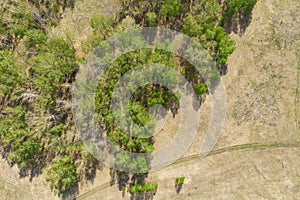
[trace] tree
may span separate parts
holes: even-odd
[[[187,34],[188,36],[197,38],[197,36],[201,33],[203,28],[201,26],[196,19],[192,14],[189,14],[184,18],[183,23],[183,27],[182,29],[183,33]]]
[[[120,152],[122,153],[117,153],[116,156],[116,162],[115,162],[117,166],[117,168],[125,169],[129,169],[129,166],[131,162],[129,153],[127,152]]]
[[[130,186],[129,191],[132,193],[142,193],[152,191],[156,191],[158,187],[158,184],[154,182],[145,182],[147,183],[139,184],[135,184]]]
[[[216,34],[215,39],[217,41],[217,45],[216,50],[217,48],[216,60],[217,64],[221,65],[226,63],[229,56],[230,55],[232,54],[235,49],[235,41],[228,36],[222,27],[217,27],[215,30]]]
[[[165,0],[160,9],[160,14],[165,17],[174,17],[178,15],[179,13],[179,5],[178,0]]]
[[[147,26],[152,27],[158,26],[157,25],[158,21],[157,20],[157,16],[155,12],[148,12],[146,15],[146,20]]]
[[[21,85],[23,77],[22,76],[22,68],[23,67],[18,64],[17,63],[14,55],[12,51],[8,50],[4,50],[0,51],[0,94],[3,94],[5,97],[12,93],[13,91],[17,86],[17,85]]]
[[[203,83],[199,83],[194,86],[194,90],[197,95],[201,95],[205,93],[206,93],[207,89],[207,84]]]
[[[20,144],[15,144],[13,148],[13,151],[9,154],[8,158],[14,163],[18,164],[22,167],[27,167],[31,164],[32,164],[37,161],[35,160],[36,156],[40,154],[41,150],[40,152],[41,147],[39,143],[39,142],[32,140],[34,139],[30,139]]]
[[[184,183],[185,177],[183,176],[179,176],[181,177],[177,177],[175,181],[175,186],[177,194],[178,192],[179,194],[181,190]]]
[[[46,180],[51,183],[50,184],[51,188],[57,190],[59,194],[62,194],[69,190],[77,181],[76,167],[73,165],[73,161],[71,157],[67,155],[55,160],[51,163],[51,165],[44,169],[47,173],[47,175]]]
[[[35,81],[38,88],[42,91],[44,95],[49,95],[50,97],[49,102],[54,101],[55,96],[58,89],[61,84],[72,79],[73,72],[77,70],[78,66],[77,64],[77,60],[75,56],[75,51],[68,42],[61,38],[54,38],[46,42],[46,44],[41,50],[38,55],[35,56],[33,60],[33,69],[35,77]]]
[[[224,20],[227,21],[233,18],[237,17],[241,18],[240,17],[246,16],[250,14],[257,1],[258,0],[228,0],[230,1],[226,1],[226,8],[227,8],[224,14]]]
[[[144,156],[140,155],[136,156],[138,157],[132,159],[129,164],[129,170],[132,172],[140,174],[141,173],[147,173],[149,169],[149,162]]]
[[[97,32],[101,34],[104,40],[110,33],[111,35],[113,20],[111,18],[104,15],[95,15],[97,16],[93,16],[90,21],[90,24],[94,31],[95,32]]]

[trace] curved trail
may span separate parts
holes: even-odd
[[[233,146],[223,148],[215,150],[210,152],[207,156],[211,156],[227,152],[242,151],[242,150],[247,151],[252,151],[269,149],[280,148],[299,148],[300,146],[300,142],[287,143],[277,142],[268,142],[264,143],[251,143]],[[81,200],[79,199],[84,199],[89,196],[94,194],[102,190],[110,187],[110,183],[105,183],[83,194],[79,195],[76,199]],[[202,157],[200,157],[198,153],[197,155],[193,155],[181,158],[176,161],[168,166],[176,165],[179,164],[193,160]]]

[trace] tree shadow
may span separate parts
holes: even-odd
[[[64,193],[60,195],[57,196],[61,197],[64,200],[72,200],[76,199],[76,197],[79,193],[79,188],[78,181],[69,191]]]
[[[42,174],[42,168],[45,166],[43,165],[34,165],[34,166],[19,168],[19,177],[22,178],[29,177],[29,181],[32,182],[32,180],[36,177],[37,177]]]
[[[175,180],[175,185],[176,193],[179,194],[181,192],[183,185],[179,183],[178,184]]]
[[[127,172],[117,172],[118,190],[119,189],[121,191],[126,187],[130,179],[129,173]]]
[[[96,176],[97,169],[102,169],[103,166],[102,166],[98,160],[96,161],[94,162],[96,162],[95,167],[90,168],[85,171],[85,176],[87,181],[89,181],[93,183],[94,180]],[[98,167],[98,168],[96,167],[97,165]]]
[[[116,182],[116,170],[112,168],[110,168],[110,179],[111,177],[110,182],[110,186],[114,185]]]
[[[222,65],[217,65],[217,69],[219,70],[220,74],[220,76],[225,76],[227,74],[228,70],[228,65],[226,64],[220,64]]]
[[[252,21],[252,13],[251,11],[248,15],[236,18],[237,19],[231,18],[233,19],[228,20],[228,22],[223,23],[223,26],[228,35],[229,34],[232,32],[240,36],[242,36],[245,32],[247,28],[250,24]]]
[[[156,193],[156,189],[155,191],[151,191],[142,193],[131,193],[130,200],[153,200]]]

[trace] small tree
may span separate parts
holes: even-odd
[[[175,186],[177,194],[178,192],[179,194],[181,190],[184,183],[185,177],[183,176],[179,176],[181,177],[177,177],[175,181]]]
[[[95,33],[100,33],[104,39],[112,30],[112,26],[113,22],[112,18],[107,17],[104,15],[96,15],[95,17],[94,15],[90,21],[90,24],[93,29]]]
[[[162,16],[173,17],[177,16],[179,13],[179,4],[177,0],[166,0],[161,7],[160,12]]]
[[[50,184],[51,188],[57,190],[59,194],[62,194],[68,191],[77,181],[76,167],[74,165],[71,157],[69,156],[65,156],[61,158],[52,162],[52,163],[49,167],[45,169],[47,171],[47,175],[46,180],[51,183]]]
[[[207,90],[207,84],[205,83],[199,83],[194,86],[194,90],[197,95],[201,95],[205,93]]]
[[[147,26],[153,27],[157,26],[157,16],[155,12],[149,12],[146,14],[146,18]]]
[[[14,151],[11,152],[8,157],[14,163],[18,164],[22,167],[27,167],[31,164],[33,164],[35,160],[34,159],[36,156],[40,154],[40,145],[38,142],[31,139],[28,140],[21,144],[15,145],[15,147]]]

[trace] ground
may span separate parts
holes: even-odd
[[[228,72],[222,79],[226,87],[227,99],[226,121],[223,132],[213,151],[206,158],[197,158],[198,153],[208,126],[210,106],[210,98],[208,98],[201,108],[201,128],[198,136],[193,144],[179,161],[163,169],[149,174],[148,181],[154,181],[158,183],[158,190],[154,199],[275,199],[300,199],[300,183],[297,179],[300,175],[300,144],[299,127],[296,122],[299,117],[299,105],[297,99],[296,90],[299,86],[297,75],[296,49],[300,46],[300,2],[296,0],[258,0],[252,14],[252,21],[242,35],[231,33],[232,38],[237,42],[237,48],[228,60]],[[0,168],[1,190],[0,199],[55,199],[54,195],[45,183],[43,175],[35,179],[30,183],[28,179],[19,179],[16,167],[11,169],[5,162],[0,160]],[[78,199],[121,199],[121,193],[116,186],[109,187],[108,169],[104,167],[103,171],[99,171],[93,183],[81,183],[79,192]],[[82,1],[88,11],[67,12],[61,29],[72,26],[79,20],[72,21],[70,17],[78,17],[83,13],[95,13],[88,1]],[[157,142],[157,147],[163,146],[165,142],[174,133],[170,132],[177,119],[167,125],[163,133],[156,138],[164,142]],[[187,178],[180,194],[176,194],[174,185],[175,179],[178,175],[183,175]],[[91,31],[88,27],[82,27],[83,34],[79,31],[78,26],[74,30],[75,38],[85,38],[87,33]],[[102,9],[111,4],[109,0],[99,3]],[[127,193],[124,199],[129,199],[129,193]],[[79,42],[74,45],[79,49]],[[85,25],[84,20],[79,23]],[[87,21],[88,17],[82,17]]]

